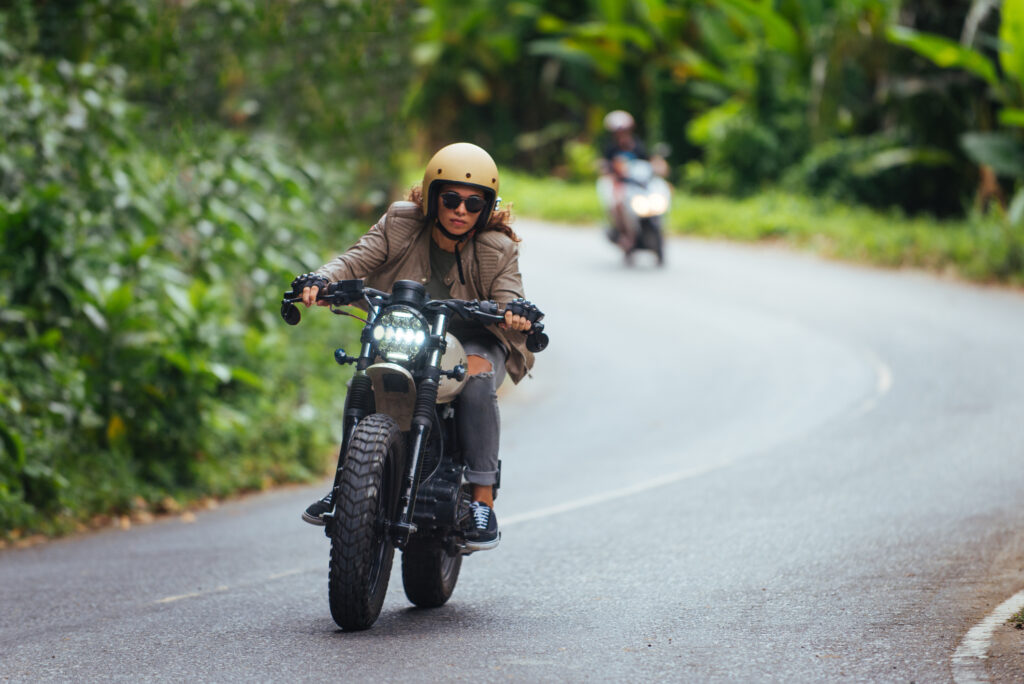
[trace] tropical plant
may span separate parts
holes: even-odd
[[[967,16],[960,42],[903,26],[893,26],[889,32],[890,41],[907,47],[945,69],[962,70],[983,81],[988,87],[987,97],[974,104],[974,130],[965,132],[958,138],[965,151],[976,163],[990,167],[1015,184],[1015,193],[1008,209],[1009,222],[1018,225],[1024,223],[1024,107],[1024,0],[1002,0],[997,35],[992,38],[980,30],[986,14],[995,10],[999,3],[988,0],[975,0]]]

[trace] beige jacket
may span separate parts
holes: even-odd
[[[415,280],[425,285],[431,277],[429,255],[431,231],[419,206],[414,203],[403,201],[392,203],[385,215],[352,247],[316,271],[332,281],[361,278],[368,287],[386,291],[398,280]],[[460,248],[465,284],[460,283],[456,265],[444,277],[453,298],[491,300],[504,303],[524,296],[521,276],[518,266],[518,245],[504,234],[496,231],[478,233]],[[515,383],[519,382],[533,365],[534,357],[525,347],[525,334],[491,325],[486,328],[502,341],[510,351],[505,370]]]

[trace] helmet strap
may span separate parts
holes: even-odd
[[[454,234],[447,230],[439,220],[435,220],[435,224],[441,233],[446,237],[455,242],[455,246],[454,250],[456,258],[456,262],[460,283],[466,285],[460,253],[460,245],[471,237],[476,231],[475,227],[469,231],[461,235]]]

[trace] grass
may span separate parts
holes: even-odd
[[[1013,615],[1007,620],[1007,624],[1008,624],[1018,629],[1024,629],[1024,608]]]
[[[1000,216],[980,216],[958,221],[940,221],[928,218],[906,217],[894,212],[886,213],[778,192],[768,192],[748,198],[707,197],[676,193],[667,226],[670,233],[743,241],[775,241],[814,251],[829,257],[893,267],[911,266],[939,272],[951,272],[974,281],[1024,285],[1024,229],[1013,229]],[[520,216],[573,224],[597,224],[605,220],[592,182],[539,178],[515,172],[503,172],[501,193]]]

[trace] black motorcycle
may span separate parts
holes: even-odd
[[[525,346],[536,353],[548,346],[540,310],[526,300],[516,300],[501,307],[493,301],[430,300],[423,285],[414,281],[398,281],[390,294],[366,287],[360,279],[331,283],[316,299],[328,302],[335,313],[344,313],[338,308],[361,302],[367,311],[358,358],[336,349],[334,356],[339,364],[356,364],[345,405],[343,436],[333,488],[334,509],[326,520],[325,532],[330,539],[329,600],[332,617],[343,630],[367,630],[379,616],[389,581],[395,548],[402,549],[402,576],[406,597],[418,607],[435,607],[444,604],[453,592],[464,556],[473,552],[466,535],[475,529],[470,510],[471,498],[457,432],[458,396],[466,380],[466,355],[459,341],[446,331],[451,315],[483,324],[502,322],[507,309],[532,321]],[[295,287],[282,298],[281,315],[289,325],[300,321],[301,289]]]

